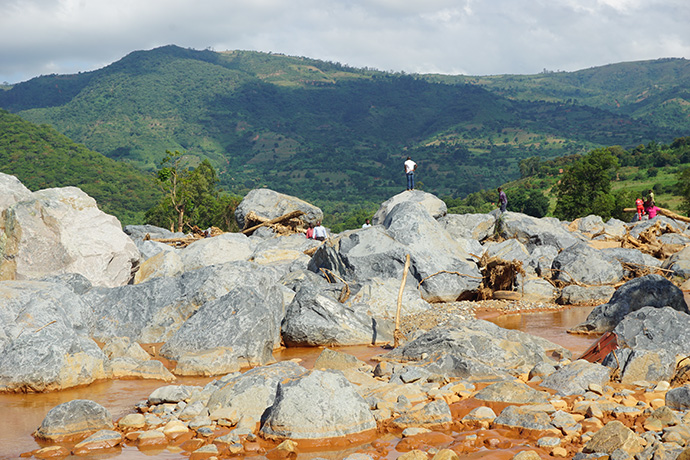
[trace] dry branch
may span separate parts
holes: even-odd
[[[295,210],[276,218],[262,223],[246,229],[242,230],[242,234],[248,234],[248,235],[252,233],[256,230],[261,227],[273,225],[278,224],[283,222],[294,218],[299,217],[305,213],[300,210]]]

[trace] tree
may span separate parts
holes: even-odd
[[[227,231],[238,230],[234,219],[234,212],[241,199],[237,196],[221,193],[218,187],[218,178],[215,170],[208,160],[203,160],[196,168],[190,169],[186,166],[184,155],[177,151],[173,152],[166,151],[166,155],[162,161],[156,179],[164,194],[163,199],[155,206],[147,211],[145,220],[149,223],[183,232],[185,225],[195,225],[201,228],[215,226]]]
[[[605,218],[610,218],[614,213],[616,200],[611,194],[611,182],[619,166],[619,162],[609,149],[604,148],[594,150],[568,166],[556,187],[557,202],[554,215],[561,220],[570,220],[591,214],[595,214]]]
[[[544,217],[548,213],[549,205],[549,199],[539,190],[526,190],[522,188],[518,189],[512,189],[507,192],[509,199],[507,208],[511,211],[523,213],[538,218]]]
[[[690,215],[690,167],[685,167],[678,175],[678,181],[675,186],[676,188],[676,192],[682,199],[682,209],[686,214]]]

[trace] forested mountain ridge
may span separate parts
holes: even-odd
[[[682,100],[686,80],[679,78],[679,86],[672,87],[669,74],[685,75],[686,60],[670,60],[661,72],[653,72],[642,82],[616,84],[612,78],[596,75],[598,69],[589,69],[586,74],[556,72],[533,76],[453,77],[394,74],[305,58],[247,51],[217,52],[168,47],[135,52],[100,70],[72,75],[39,77],[0,92],[0,106],[36,123],[48,123],[72,139],[111,158],[127,161],[146,171],[154,170],[167,149],[185,151],[191,159],[209,158],[217,170],[222,187],[241,194],[254,187],[267,186],[323,205],[324,201],[350,203],[379,202],[402,190],[402,160],[409,154],[419,163],[418,186],[437,195],[460,196],[519,177],[519,160],[535,156],[546,158],[585,152],[599,146],[617,145],[630,146],[656,141],[667,142],[687,134],[675,121],[659,122],[656,115],[664,110],[653,101],[676,90]],[[604,102],[612,96],[628,101],[617,88],[632,87],[626,94],[638,91],[658,77],[663,90],[648,96],[646,110],[642,104],[627,112]],[[621,64],[600,71],[624,77],[626,71],[614,72]],[[657,61],[634,64],[641,69],[654,67]],[[581,97],[565,97],[569,91]]]
[[[427,80],[452,84],[464,83],[477,84],[488,90],[511,99],[533,101],[565,102],[586,105],[630,116],[636,119],[647,119],[655,125],[687,129],[690,112],[690,61],[682,58],[665,58],[656,60],[618,63],[571,72],[558,72],[548,71],[535,75],[501,75],[484,77],[432,75],[424,76]]]
[[[70,186],[77,186],[95,199],[103,211],[117,216],[123,224],[141,223],[145,212],[157,203],[161,194],[150,177],[130,165],[112,160],[75,143],[49,126],[38,126],[24,120],[20,117],[0,109],[0,172],[16,176],[26,187],[33,191],[46,188]]]

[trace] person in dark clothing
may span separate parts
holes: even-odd
[[[507,205],[507,201],[508,203],[507,197],[505,193],[501,187],[498,187],[499,197],[499,204],[500,210],[502,213],[506,211]]]

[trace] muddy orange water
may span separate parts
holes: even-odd
[[[160,381],[140,380],[115,380],[97,383],[84,387],[49,393],[27,394],[0,394],[0,459],[16,459],[23,454],[44,446],[37,443],[32,436],[49,410],[59,404],[76,399],[87,399],[95,401],[107,408],[115,420],[128,413],[134,412],[133,408],[136,403],[147,398],[153,390],[166,384]],[[552,312],[507,315],[491,318],[492,322],[509,329],[516,329],[546,338],[571,350],[576,357],[588,348],[597,338],[567,334],[566,329],[583,322],[592,307],[579,307]],[[396,459],[403,452],[396,450],[400,439],[392,435],[386,435],[374,442],[345,451],[300,454],[298,458],[304,460],[317,456],[336,459],[343,458],[351,452],[366,451],[376,458]],[[92,460],[116,457],[120,460],[141,459],[184,459],[189,456],[178,450],[163,449],[152,451],[141,451],[135,447],[127,446],[112,453],[98,456],[80,457]],[[499,445],[460,456],[464,460],[477,458],[510,459],[515,452],[515,445],[505,441],[487,441],[487,446],[492,442],[499,442]],[[321,348],[298,348],[281,350],[273,353],[277,360],[300,359],[300,364],[311,369]],[[364,360],[385,352],[381,347],[344,347],[340,349]],[[468,436],[487,436],[492,430],[477,432],[450,433],[456,445]],[[178,378],[174,384],[205,385],[211,378]],[[423,438],[418,441],[420,447],[431,444],[439,448],[446,447],[439,441],[435,442]],[[493,439],[506,438],[498,433]],[[399,445],[398,449],[405,450],[403,445]],[[249,454],[246,458],[258,458]]]

